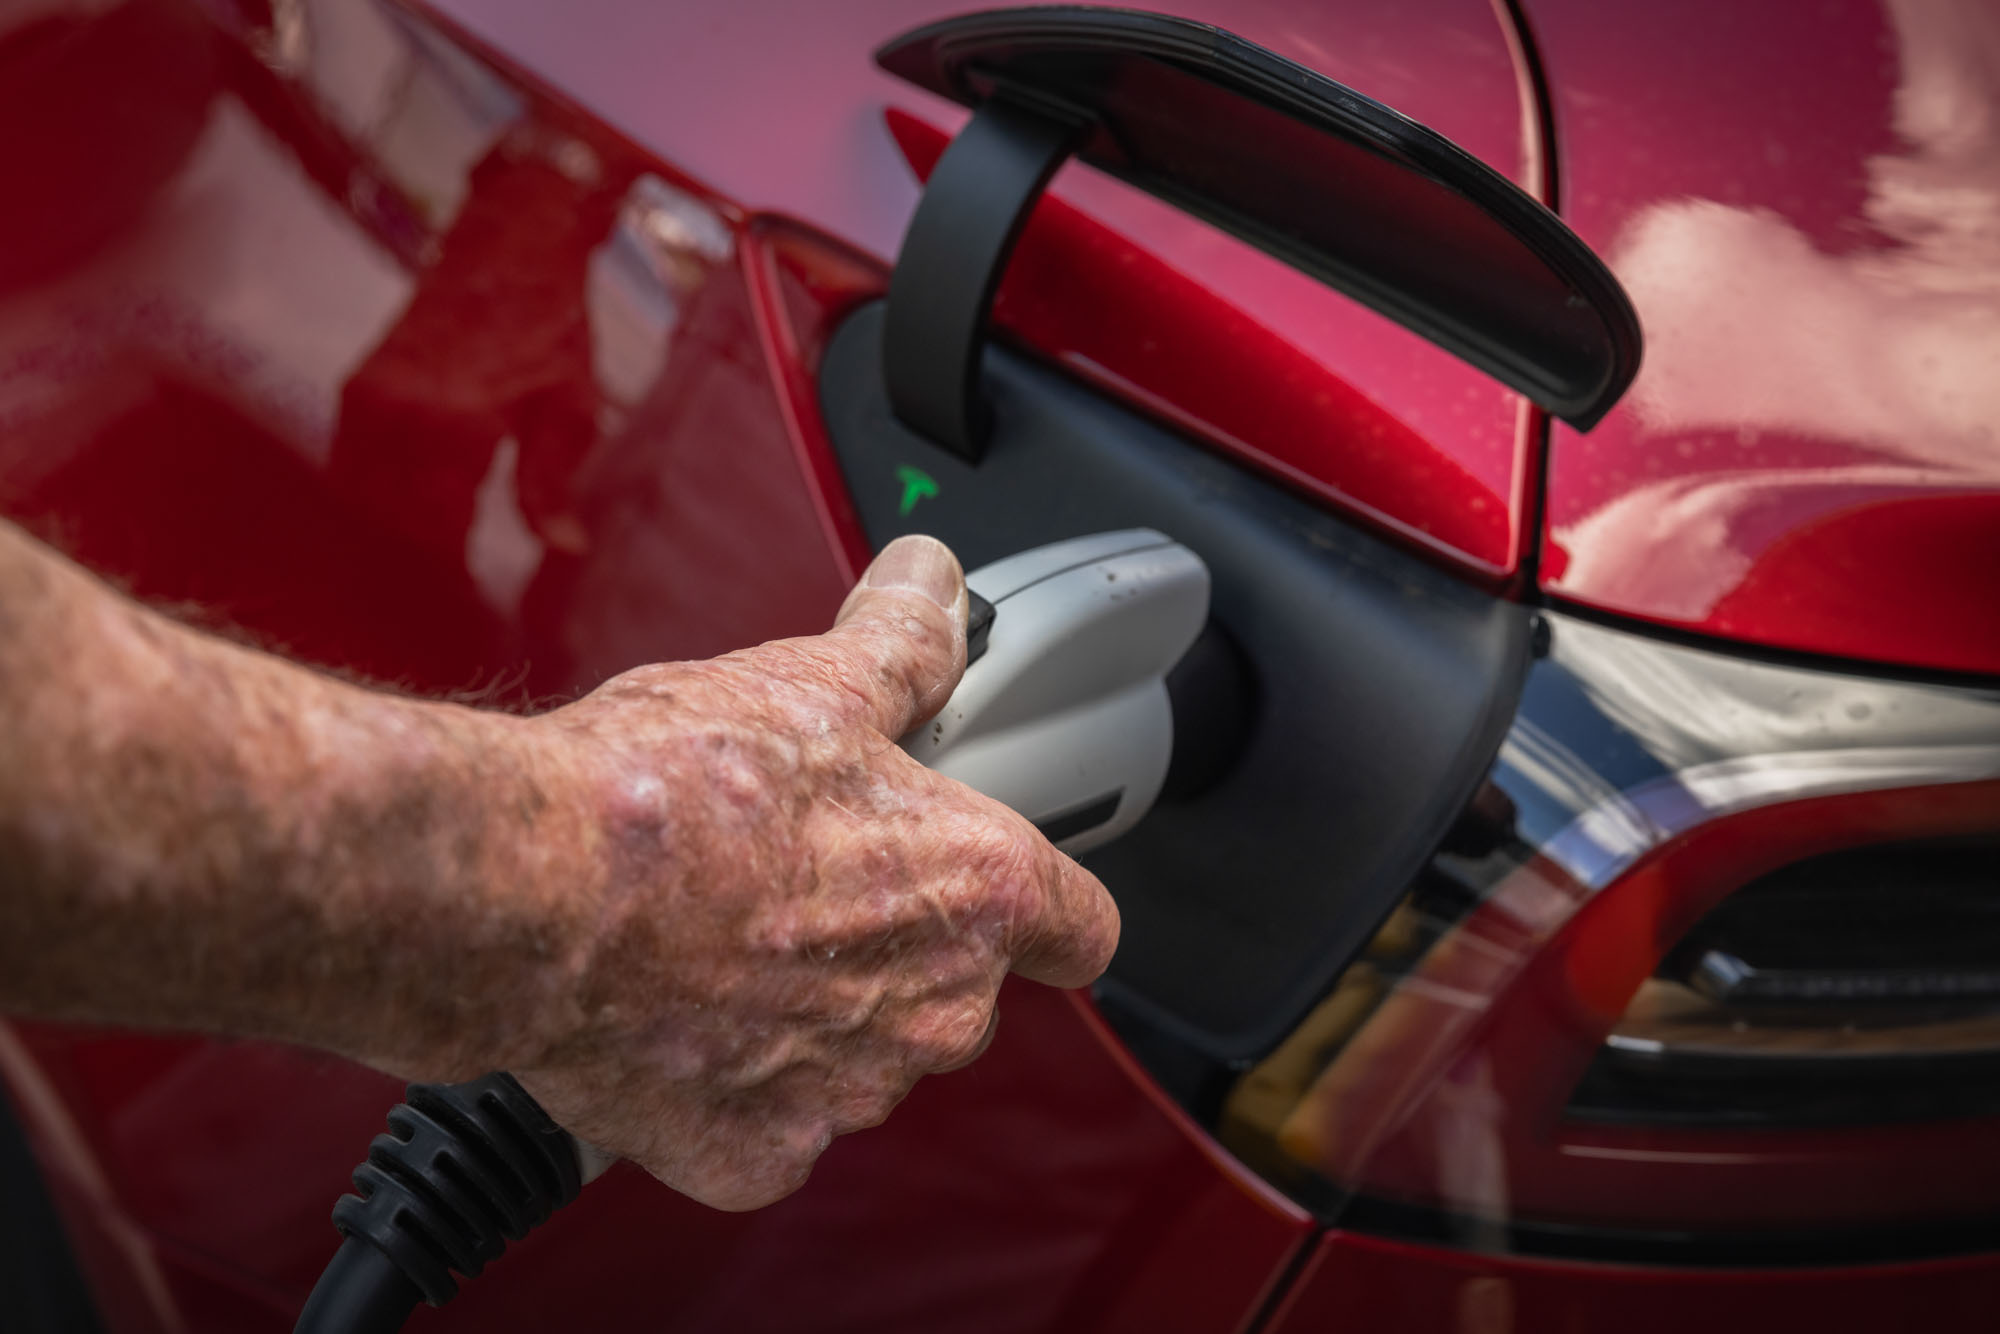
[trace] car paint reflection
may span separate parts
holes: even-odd
[[[1558,430],[1551,476],[1550,585],[1565,595],[1611,609],[1817,651],[1982,671],[2000,670],[2000,631],[1973,567],[1988,559],[2000,504],[2000,234],[2000,12],[1975,0],[1885,0],[1894,80],[1837,82],[1832,72],[1736,83],[1643,83],[1610,113],[1584,91],[1608,75],[1577,51],[1556,48],[1558,121],[1588,128],[1575,146],[1576,226],[1602,250],[1633,298],[1646,332],[1646,364],[1611,429],[1588,442]],[[1738,113],[1740,136],[1693,165],[1691,144],[1646,143],[1694,95]],[[1808,17],[1770,15],[1767,42],[1796,22],[1799,36],[1868,50],[1865,16]],[[1844,100],[1857,125],[1786,119],[1786,90],[1822,78],[1812,97]],[[1612,156],[1611,138],[1640,162],[1671,153],[1656,178],[1687,177],[1692,193],[1642,187]],[[1707,44],[1751,37],[1691,12],[1680,19]],[[1872,128],[1861,114],[1879,95],[1885,152],[1846,137]],[[1922,542],[1923,519],[1882,516],[1899,505],[1958,536]],[[1856,567],[1859,577],[1814,581],[1803,570],[1832,563]],[[1834,179],[1825,160],[1842,154],[1853,178]],[[1818,214],[1854,194],[1836,222]]]

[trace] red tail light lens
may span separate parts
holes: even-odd
[[[1493,1244],[1620,1254],[1662,1245],[1675,1254],[1829,1256],[1870,1230],[1897,1230],[1904,1245],[1961,1244],[2000,1210],[2000,694],[1748,662],[1557,617],[1485,792],[1370,951],[1282,1048],[1236,1083],[1221,1111],[1221,1135],[1243,1156],[1350,1226],[1375,1222]]]
[[[2000,840],[1979,838],[1881,845],[1812,857],[1767,875],[1728,896],[1673,947],[1636,993],[1570,1100],[1566,1115],[1577,1121],[1633,1125],[1784,1127],[1879,1124],[2000,1115],[2000,894],[1994,892]]]

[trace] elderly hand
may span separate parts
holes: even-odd
[[[971,1061],[992,1035],[996,989],[1009,969],[1054,985],[1083,986],[1105,968],[1118,936],[1118,915],[1101,886],[1011,811],[911,761],[894,742],[945,702],[963,669],[967,596],[952,553],[928,538],[899,540],[871,567],[827,635],[764,645],[712,661],[639,668],[554,713],[530,719],[368,690],[173,624],[0,523],[0,712],[0,1012],[278,1038],[346,1053],[411,1079],[454,1081],[505,1068],[581,1137],[719,1208],[753,1208],[796,1189],[832,1136],[880,1121],[920,1076]]]
[[[992,1040],[997,989],[1009,969],[1054,986],[1085,986],[1105,968],[1118,938],[1118,913],[1101,885],[1015,813],[908,758],[895,740],[936,713],[964,671],[967,598],[957,560],[932,538],[901,538],[870,567],[826,635],[766,644],[712,661],[641,667],[532,724],[538,772],[594,820],[582,837],[589,873],[564,893],[552,990],[523,989],[523,1026],[546,1036],[513,1070],[556,1119],[593,1144],[636,1161],[682,1192],[723,1209],[753,1209],[797,1189],[834,1136],[879,1123],[921,1076],[966,1065]]]

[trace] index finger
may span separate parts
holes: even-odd
[[[1037,919],[1024,925],[1015,943],[1012,971],[1031,980],[1062,988],[1086,987],[1103,974],[1116,950],[1120,932],[1120,912],[1099,879],[1031,829],[1031,836],[1039,843],[1041,854],[1037,871],[1043,886],[1043,908]]]

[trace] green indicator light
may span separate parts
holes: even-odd
[[[902,493],[899,508],[899,516],[908,516],[920,500],[938,496],[938,486],[934,479],[920,469],[906,465],[896,467],[895,475],[902,488]]]

